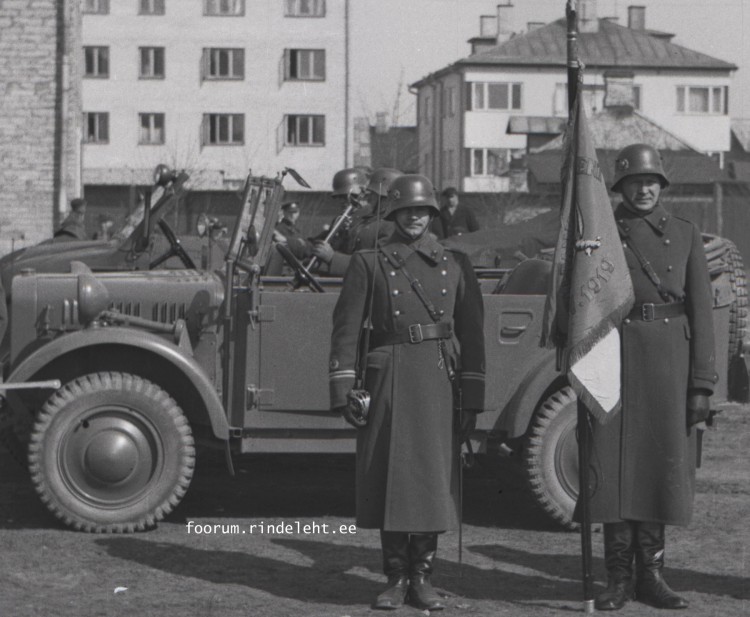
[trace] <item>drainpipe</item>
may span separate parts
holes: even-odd
[[[349,29],[350,25],[349,0],[345,0],[344,10],[345,10],[345,87],[344,114],[344,131],[345,135],[344,148],[344,167],[349,167],[349,113],[350,115],[349,104],[350,76],[350,34]]]

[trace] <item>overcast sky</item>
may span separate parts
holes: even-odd
[[[495,14],[498,0],[350,0],[352,27],[351,56],[353,111],[354,116],[368,115],[373,122],[376,111],[392,112],[398,100],[399,124],[414,124],[414,96],[407,92],[407,85],[469,54],[468,39],[479,34],[479,16]],[[730,96],[730,116],[750,118],[750,0],[598,0],[597,12],[600,17],[619,16],[621,25],[627,25],[627,7],[632,4],[646,6],[646,28],[675,33],[673,42],[735,64],[740,68],[734,73]],[[550,22],[564,16],[565,0],[514,0],[514,31],[525,30],[528,21]],[[401,96],[397,97],[401,83]]]

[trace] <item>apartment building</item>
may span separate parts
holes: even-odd
[[[161,162],[190,172],[193,191],[237,191],[250,169],[257,174],[274,175],[285,167],[295,168],[315,189],[329,189],[331,176],[350,160],[347,44],[349,0],[82,0],[83,126],[83,176],[87,191],[147,184],[154,167]]]
[[[564,18],[548,24],[530,23],[523,33],[515,33],[512,4],[499,4],[495,15],[480,16],[480,36],[470,40],[472,54],[413,83],[418,100],[419,169],[439,186],[453,185],[466,192],[526,190],[526,151],[555,137],[564,127],[567,114],[566,23]],[[605,109],[605,94],[617,80],[619,89],[628,89],[629,104],[638,112],[685,142],[692,149],[721,159],[730,148],[729,88],[736,65],[672,43],[673,34],[647,29],[645,7],[629,6],[627,27],[619,24],[616,19],[598,17],[596,0],[579,0],[579,55],[585,67],[582,95],[589,114]]]

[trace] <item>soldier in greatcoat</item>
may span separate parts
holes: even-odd
[[[672,591],[662,577],[665,544],[664,525],[687,525],[691,519],[696,469],[696,433],[709,416],[709,399],[716,381],[711,286],[701,235],[693,224],[667,212],[658,200],[662,190],[669,185],[658,151],[643,143],[625,147],[617,156],[613,191],[621,194],[622,202],[614,212],[634,287],[635,307],[622,324],[622,414],[610,423],[593,427],[591,521],[604,523],[604,548],[609,587],[594,602],[599,610],[618,610],[634,595],[640,601],[661,608],[685,608],[688,602]],[[633,587],[633,561],[637,575]]]
[[[383,210],[389,188],[394,179],[402,175],[401,171],[391,168],[379,168],[373,172],[363,192],[364,203],[360,211],[354,216],[351,224],[343,237],[345,239],[335,251],[332,246],[318,241],[312,249],[316,256],[328,265],[328,274],[332,276],[343,276],[347,268],[352,255],[355,251],[367,248],[375,248],[378,242],[390,236],[393,231],[393,223],[383,219]]]
[[[311,242],[306,239],[299,229],[296,224],[300,214],[300,209],[296,201],[285,202],[281,207],[282,211],[282,218],[277,224],[275,229],[283,238],[289,249],[296,258],[300,260],[308,258],[311,254],[312,248]]]
[[[456,527],[458,520],[458,441],[470,433],[484,404],[484,352],[482,295],[470,262],[464,254],[442,247],[428,231],[431,219],[439,213],[433,187],[428,179],[419,175],[401,175],[391,184],[385,218],[395,224],[394,232],[379,248],[359,251],[352,256],[334,312],[330,368],[331,408],[357,427],[356,492],[356,514],[359,527],[380,529],[384,571],[389,585],[375,600],[373,608],[392,609],[402,606],[408,593],[412,603],[424,609],[439,610],[445,605],[430,583],[439,533]],[[372,395],[368,421],[365,426],[347,404],[347,394],[353,389],[359,369],[366,323],[371,325],[364,364],[364,388]],[[454,384],[460,387],[463,412],[454,417]]]

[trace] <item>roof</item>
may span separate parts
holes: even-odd
[[[579,57],[586,67],[599,69],[620,68],[691,70],[700,69],[704,70],[731,71],[739,68],[732,63],[671,43],[662,34],[646,30],[636,30],[605,19],[599,19],[599,30],[595,32],[578,33]],[[563,18],[529,32],[518,35],[495,47],[467,57],[413,84],[417,87],[443,74],[464,66],[551,67],[565,68],[567,60],[567,38],[566,20]]]
[[[750,183],[750,161],[730,161],[728,165],[730,172],[730,178],[743,182]]]
[[[731,120],[731,132],[733,133],[737,140],[743,148],[745,152],[750,152],[750,118],[735,118]]]
[[[717,162],[707,156],[691,151],[679,151],[661,150],[662,158],[665,171],[673,185],[696,184],[711,184],[717,181],[726,180],[727,176],[720,168]],[[530,154],[526,157],[529,171],[539,184],[559,184],[561,180],[562,151],[558,149]],[[610,186],[613,180],[615,159],[620,149],[596,149],[600,165],[604,173],[606,186]]]
[[[593,114],[588,119],[589,131],[596,147],[618,150],[630,144],[640,142],[647,143],[660,150],[697,150],[689,144],[669,131],[640,113],[628,107],[609,107]],[[561,150],[563,143],[563,135],[561,134],[549,142],[532,151],[537,152],[548,150]]]

